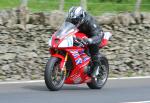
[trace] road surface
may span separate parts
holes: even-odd
[[[64,87],[59,91],[52,91],[54,92],[48,90],[45,85],[44,82],[24,83],[0,83],[0,103],[150,103],[150,78],[137,78],[133,79],[109,79],[103,89],[99,90],[93,90],[89,89],[86,85],[64,85]]]

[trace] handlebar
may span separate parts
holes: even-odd
[[[76,45],[80,47],[85,47],[86,45],[86,44],[83,40],[83,39],[75,37],[73,38],[74,40]]]

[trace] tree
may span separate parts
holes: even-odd
[[[142,2],[142,0],[137,0],[136,3],[135,8],[135,12],[139,12],[140,11],[140,7]]]
[[[21,0],[21,6],[27,6],[28,4],[28,0]]]
[[[87,9],[87,0],[81,0],[81,5],[86,11]]]
[[[64,3],[65,1],[64,0],[60,0],[59,10],[62,11],[64,10]]]
[[[28,15],[29,13],[27,5],[28,5],[28,0],[21,0],[21,3],[17,11],[19,12],[17,12],[18,18],[18,20],[21,25],[22,25],[22,29],[26,30],[26,24],[29,18]]]

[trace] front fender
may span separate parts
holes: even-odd
[[[53,54],[50,56],[55,57],[61,59],[60,66],[61,70],[63,70],[65,63],[65,57],[59,54]]]

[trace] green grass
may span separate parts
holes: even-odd
[[[19,0],[11,0],[13,1],[9,0],[0,0],[0,9],[12,8],[17,6],[18,4],[19,6]]]
[[[93,14],[95,15],[99,15],[105,12],[115,12],[130,11],[134,11],[134,7],[136,0],[121,0],[123,1],[119,3],[117,2],[115,1],[117,0],[86,0],[88,1],[87,8],[88,6],[88,11]],[[27,0],[29,1],[28,6],[29,7],[31,11],[35,12],[40,11],[46,11],[57,10],[59,7],[59,0]],[[19,6],[20,0],[0,0],[0,9],[13,8]],[[76,6],[80,5],[80,0],[65,0],[65,11],[69,11],[67,10],[72,6]],[[142,0],[142,2],[141,11],[145,11],[150,12],[150,0]]]

